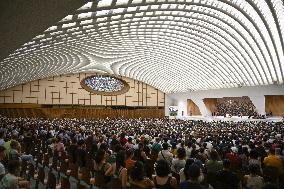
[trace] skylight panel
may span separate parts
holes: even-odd
[[[143,17],[144,16],[144,12],[138,12],[134,14],[136,15],[134,16],[139,17]]]
[[[99,28],[100,27],[108,24],[106,23],[98,23]]]
[[[62,27],[62,28],[66,28],[71,27],[76,25],[76,22],[72,22],[74,23],[63,24]]]
[[[98,18],[97,17],[96,22],[102,22],[107,21],[108,18],[106,17],[100,17],[102,18]]]
[[[57,29],[57,26],[52,26],[50,27],[46,30],[44,31],[52,31]]]
[[[153,10],[157,10],[159,7],[159,5],[151,5],[151,9]]]
[[[139,4],[143,2],[143,0],[132,0],[132,4]]]
[[[151,12],[146,12],[146,15],[149,16],[153,15],[155,13]]]
[[[125,13],[124,18],[132,18],[133,16],[133,14],[126,14]]]
[[[112,0],[103,0],[99,1],[97,6],[98,8],[107,7],[111,6],[112,2]]]
[[[133,12],[137,10],[137,8],[135,7],[128,7],[127,10],[127,12]]]
[[[30,41],[32,42],[28,42],[23,45],[24,46],[28,46],[36,43],[34,42],[36,41]]]
[[[117,8],[113,10],[112,13],[115,14],[123,13],[125,9],[126,8]]]
[[[73,16],[74,15],[69,15],[67,16],[60,21],[68,21],[72,20]]]
[[[145,6],[140,6],[139,9],[141,11],[147,10],[149,6],[147,5]]]
[[[108,15],[109,11],[110,10],[101,10],[96,12],[96,16],[101,16]]]
[[[117,0],[116,4],[117,6],[122,5],[127,5],[129,1],[130,0]]]
[[[93,3],[94,2],[89,2],[87,3],[78,9],[79,10],[83,10],[90,9],[92,7]]]
[[[91,20],[84,20],[80,22],[80,26],[81,25],[89,24],[93,22],[93,19],[89,19]]]
[[[94,29],[88,29],[90,30],[86,30],[86,32],[91,33],[97,31]]]
[[[43,42],[52,40],[52,37],[48,38],[45,38],[40,40],[40,42]]]
[[[111,19],[114,20],[119,20],[121,17],[121,15],[115,15],[117,16],[112,16]]]
[[[90,18],[92,16],[92,12],[87,12],[89,13],[82,13],[78,15],[78,19]]]
[[[53,35],[51,36],[56,35],[63,33],[63,31],[57,31],[55,32],[51,32],[50,35]]]

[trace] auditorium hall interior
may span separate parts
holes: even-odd
[[[284,0],[16,0],[1,0],[0,5],[0,189],[284,189]]]

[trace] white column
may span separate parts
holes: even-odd
[[[259,96],[249,96],[250,99],[256,108],[257,113],[263,115],[265,115],[266,114],[265,109],[265,96],[263,95]]]
[[[165,116],[169,116],[169,106],[171,106],[176,105],[174,103],[174,99],[173,99],[170,97],[169,96],[167,93],[165,96]]]
[[[177,105],[178,103],[178,116],[187,116],[187,99],[179,99]]]

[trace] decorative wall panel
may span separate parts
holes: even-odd
[[[110,96],[106,96],[93,94],[89,92],[82,88],[80,84],[81,80],[87,77],[96,74],[86,73],[81,73],[77,74],[73,74],[65,75],[38,80],[28,83],[11,88],[0,92],[0,103],[24,103],[47,104],[89,105],[110,106],[150,106],[163,107],[165,99],[165,94],[162,92],[146,84],[139,81],[123,77],[117,77],[125,80],[129,84],[130,88],[128,92],[120,95]]]
[[[284,95],[266,95],[265,98],[265,112],[268,114],[272,113],[272,116],[284,116]]]
[[[188,99],[187,102],[187,112],[189,116],[201,115],[201,113],[199,107],[190,99]]]

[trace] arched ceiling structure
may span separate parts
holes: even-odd
[[[284,4],[282,0],[103,0],[88,2],[73,13],[64,18],[19,48],[5,59],[0,62],[0,89],[4,89],[33,80],[62,74],[84,72],[100,72],[124,76],[139,80],[151,85],[167,93],[247,86],[278,84],[283,84],[284,66]]]

